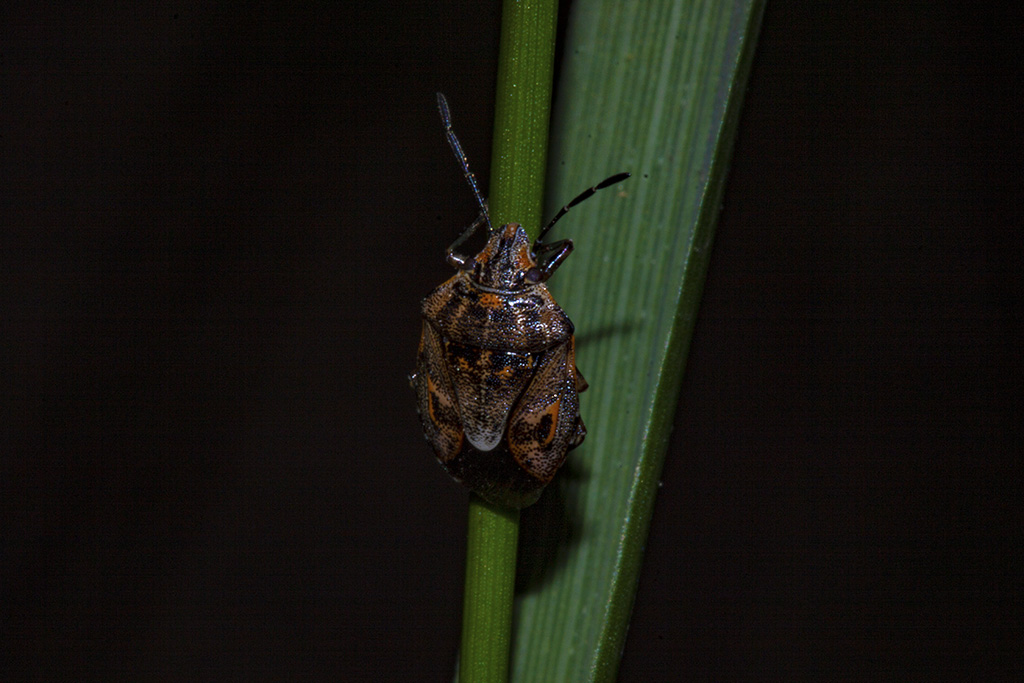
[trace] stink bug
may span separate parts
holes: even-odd
[[[574,248],[570,239],[544,244],[543,237],[568,210],[601,189],[626,180],[628,173],[617,174],[586,190],[562,208],[531,243],[524,229],[514,222],[497,228],[491,225],[487,207],[452,127],[446,99],[438,92],[438,105],[447,138],[479,206],[479,216],[447,249],[447,260],[458,272],[421,301],[422,329],[416,368],[410,378],[426,438],[444,469],[455,479],[492,503],[520,509],[534,503],[566,458],[567,452],[582,443],[587,432],[579,415],[578,393],[588,386],[575,365],[574,326],[544,284]],[[471,258],[456,251],[480,226],[487,226],[487,244]]]

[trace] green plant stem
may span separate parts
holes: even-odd
[[[489,210],[494,227],[516,221],[534,235],[539,231],[546,171],[557,9],[557,0],[504,0],[496,99]],[[496,507],[474,495],[470,497],[462,642],[459,672],[460,683],[501,683],[508,680],[519,516],[519,511]]]
[[[489,205],[492,224],[498,226],[511,222],[522,224],[533,237],[540,228],[547,158],[557,9],[557,0],[504,0],[495,107],[495,120]]]
[[[470,497],[467,550],[467,565],[464,600],[462,644],[459,670],[461,683],[474,683],[480,681],[507,681],[512,624],[512,612],[519,524],[519,510],[494,506],[472,493]]]

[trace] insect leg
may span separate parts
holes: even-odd
[[[566,239],[557,241],[549,244],[535,244],[534,249],[542,275],[541,281],[546,280],[554,272],[573,250],[574,246],[571,240]]]
[[[470,226],[465,229],[462,233],[448,248],[446,252],[448,262],[452,267],[459,268],[465,268],[469,259],[464,255],[456,253],[456,249],[462,245],[476,230],[478,227],[488,221],[486,211],[482,211]]]

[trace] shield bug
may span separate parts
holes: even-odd
[[[422,325],[416,368],[410,377],[425,435],[443,468],[455,479],[494,504],[520,508],[534,503],[566,458],[567,452],[582,443],[587,432],[579,413],[578,393],[588,386],[575,365],[574,326],[544,284],[574,248],[570,239],[544,243],[544,236],[567,211],[599,190],[626,180],[628,173],[616,174],[575,197],[546,224],[532,244],[520,224],[492,227],[487,206],[452,127],[446,99],[438,92],[438,105],[447,138],[479,206],[479,215],[447,250],[447,260],[458,272],[421,301]],[[482,226],[488,231],[486,245],[471,258],[458,250]]]

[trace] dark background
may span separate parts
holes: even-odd
[[[433,91],[448,94],[458,132],[478,173],[487,168],[500,11],[494,3],[252,4],[4,8],[0,30],[0,207],[2,258],[2,619],[5,680],[449,680],[458,640],[466,495],[445,478],[421,438],[407,381],[418,339],[418,299],[449,274],[442,250],[473,214],[473,202],[442,138]],[[1021,668],[1022,535],[1018,482],[1021,438],[1021,19],[975,3],[796,3],[777,1],[766,11],[620,680],[1016,680]]]

